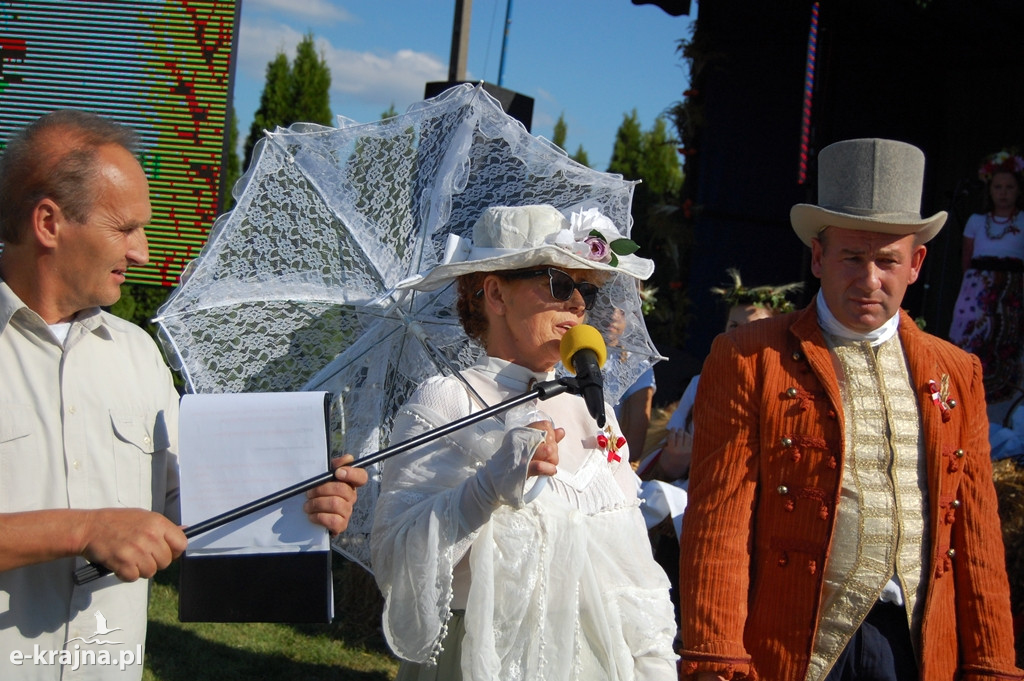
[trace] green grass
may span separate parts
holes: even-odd
[[[158,575],[152,585],[143,680],[148,681],[250,681],[254,679],[272,679],[284,681],[392,681],[397,671],[397,661],[388,651],[380,633],[380,597],[372,578],[360,568],[334,556],[335,621],[329,624],[219,623],[183,623],[178,621],[178,571],[176,565]]]

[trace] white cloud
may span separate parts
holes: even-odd
[[[546,111],[535,107],[533,112],[531,128],[534,134],[540,134],[538,130],[552,130],[557,118]]]
[[[237,62],[237,72],[243,76],[264,81],[267,64],[273,60],[279,52],[284,52],[290,59],[294,57],[296,45],[300,42],[304,34],[285,24],[247,21],[243,19],[240,26]]]
[[[447,65],[432,55],[405,49],[392,53],[373,54],[333,48],[325,51],[325,57],[331,70],[332,92],[370,104],[386,107],[393,103],[399,111],[403,111],[408,105],[423,98],[425,82],[447,80]]]
[[[356,101],[385,109],[393,103],[398,111],[404,111],[408,105],[423,98],[425,82],[447,80],[447,65],[434,55],[405,49],[394,52],[369,53],[337,48],[324,38],[314,37],[318,52],[322,54],[330,70],[332,95],[346,101]],[[304,38],[304,33],[286,24],[256,20],[248,21],[243,18],[240,29],[237,71],[240,77],[259,83],[260,90],[265,78],[266,67],[282,50],[291,60],[295,53],[295,46]],[[267,3],[278,0],[260,0]]]
[[[253,11],[264,12],[280,12],[287,16],[293,16],[316,21],[320,25],[327,23],[349,22],[354,20],[354,16],[331,0],[245,0],[244,10],[247,14]]]
[[[558,100],[552,93],[547,90],[543,88],[536,88],[536,99],[542,100],[553,104],[557,106]]]

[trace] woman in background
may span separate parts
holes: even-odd
[[[964,229],[962,259],[963,279],[955,306],[949,339],[962,348],[978,356],[983,367],[986,398],[989,405],[1013,399],[1020,390],[1022,371],[1021,359],[1024,336],[1024,221],[1020,211],[1021,187],[1021,172],[1024,168],[1024,158],[1004,151],[987,158],[979,170],[979,177],[987,182],[987,212],[971,215]]]

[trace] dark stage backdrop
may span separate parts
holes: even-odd
[[[967,215],[980,210],[983,191],[977,180],[977,167],[984,156],[1014,144],[1024,148],[1024,83],[1019,48],[1024,31],[1024,4],[1016,0],[822,0],[779,0],[757,4],[742,0],[705,0],[700,3],[694,46],[699,56],[691,80],[700,117],[687,166],[688,181],[695,182],[695,243],[689,288],[695,311],[685,353],[702,359],[724,323],[724,312],[707,289],[726,282],[725,268],[737,266],[750,286],[806,280],[801,306],[817,293],[817,282],[809,272],[809,252],[793,234],[787,217],[793,203],[816,202],[814,152],[837,140],[858,137],[888,137],[913,143],[925,151],[927,163],[922,213],[949,210],[951,219],[930,245],[922,280],[910,289],[905,305],[913,316],[925,319],[927,331],[946,337],[960,280],[960,242]],[[817,35],[809,126],[802,115],[810,28],[817,9]],[[800,181],[801,133],[806,132],[808,163],[805,183]]]

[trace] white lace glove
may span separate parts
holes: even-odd
[[[478,469],[475,476],[467,479],[462,486],[459,502],[460,522],[462,530],[468,533],[475,531],[484,524],[499,505],[507,505],[517,508],[522,507],[528,466],[538,446],[544,441],[545,433],[539,429],[527,427],[515,427],[506,432],[500,447],[486,463]]]

